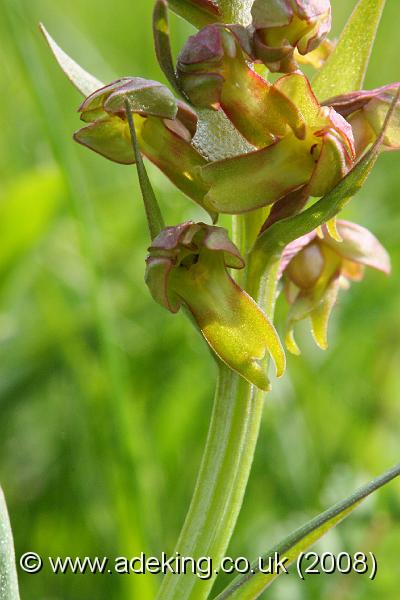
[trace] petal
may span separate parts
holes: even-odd
[[[391,268],[390,258],[386,250],[373,234],[367,229],[357,224],[342,220],[337,220],[337,226],[338,232],[343,240],[341,243],[334,240],[329,236],[324,235],[324,243],[329,246],[345,259],[379,270],[389,275]]]
[[[228,233],[224,228],[215,226],[210,226],[203,224],[206,228],[206,234],[203,241],[204,246],[210,250],[215,251],[223,252],[225,265],[229,268],[241,269],[245,267],[245,262],[238,249],[229,238]]]
[[[307,188],[309,195],[316,197],[320,197],[331,191],[340,180],[346,175],[349,170],[349,166],[346,162],[343,150],[343,142],[333,133],[330,132],[324,135],[320,154],[316,163],[308,188]]]
[[[284,94],[291,99],[291,100],[300,111],[307,126],[312,127],[318,127],[321,123],[321,108],[313,92],[310,84],[307,78],[302,73],[292,73],[282,77],[275,82],[274,86]]]
[[[326,350],[328,346],[327,335],[328,331],[329,319],[333,308],[336,302],[340,286],[340,278],[335,278],[328,287],[324,295],[322,300],[316,308],[314,308],[310,314],[311,326],[311,331],[316,343],[322,350]]]
[[[125,84],[131,78],[125,77],[116,80],[102,87],[100,87],[95,91],[86,97],[82,104],[79,106],[78,112],[84,113],[93,111],[103,107],[104,100],[114,91]]]
[[[178,110],[177,101],[171,91],[164,85],[156,81],[148,80],[137,77],[129,79],[121,86],[111,93],[104,102],[104,107],[106,111],[114,114],[124,112],[124,102],[127,97],[132,111],[146,116],[150,115],[167,119],[175,119]]]
[[[207,163],[206,159],[186,140],[170,128],[168,123],[154,117],[150,117],[143,120],[142,126],[138,131],[139,144],[142,151],[182,192],[202,206],[204,206],[203,199],[208,189],[201,177],[201,170]]]
[[[163,306],[172,313],[177,313],[181,305],[180,301],[170,289],[169,284],[169,278],[173,264],[170,258],[164,257],[150,256],[146,261],[146,268],[145,281],[151,292],[153,299],[159,304]]]
[[[171,91],[165,86],[157,81],[149,80],[138,77],[125,77],[114,82],[98,90],[85,99],[78,111],[84,113],[89,113],[102,107],[109,113],[118,114],[124,113],[124,101],[128,97],[132,111],[140,114],[158,116],[164,118],[174,119],[178,109],[176,100]]]
[[[298,238],[286,246],[282,254],[279,272],[280,276],[286,268],[289,263],[302,249],[315,239],[317,235],[316,229],[310,233],[305,235]]]
[[[282,376],[285,366],[285,355],[278,336],[272,324],[251,297],[238,286],[227,273],[223,264],[216,265],[213,258],[214,265],[208,259],[200,261],[189,269],[175,269],[171,275],[171,286],[187,305],[203,335],[211,347],[220,359],[246,379],[261,389],[269,390],[269,382],[263,360],[270,354],[275,362],[277,376]]]
[[[341,243],[343,240],[337,228],[337,217],[333,217],[331,220],[327,221],[326,226],[326,232],[329,234],[331,238],[337,242]]]
[[[290,134],[278,142],[264,149],[237,157],[215,162],[202,169],[202,175],[205,182],[211,187],[204,199],[205,206],[210,210],[223,213],[237,214],[249,211],[273,203],[292,191],[304,185],[310,178],[314,165],[314,161],[305,143],[297,139],[294,134]],[[286,167],[290,163],[290,170]]]
[[[83,128],[74,134],[74,140],[99,154],[115,162],[123,164],[132,164],[135,162],[129,134],[128,126],[126,122],[118,118],[106,117]]]

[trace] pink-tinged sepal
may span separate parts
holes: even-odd
[[[275,363],[278,376],[282,375],[285,367],[285,355],[278,336],[273,326],[252,298],[234,282],[228,272],[229,268],[239,269],[244,267],[244,261],[236,247],[229,239],[227,232],[223,228],[190,221],[177,226],[165,228],[152,243],[147,260],[146,281],[154,299],[171,312],[176,313],[183,304],[189,310],[207,342],[221,360],[247,380],[264,390],[269,389],[269,383],[263,361],[267,354],[271,355]]]
[[[294,241],[285,248],[282,258],[280,271],[283,275],[285,295],[291,306],[288,317],[286,336],[286,345],[289,351],[296,354],[300,352],[294,337],[294,327],[296,322],[309,318],[311,323],[311,331],[318,346],[323,349],[327,348],[327,334],[330,315],[335,304],[340,288],[347,289],[351,281],[361,281],[365,267],[371,267],[386,274],[390,274],[390,259],[386,251],[373,234],[363,227],[347,221],[338,220],[336,224],[337,232],[341,241],[332,238],[325,225],[320,232],[315,231]]]
[[[363,90],[328,99],[324,104],[332,107],[339,113],[348,120],[352,127],[358,156],[362,154],[368,146],[374,143],[379,136],[384,124],[387,114],[399,88],[400,84],[396,83],[371,90]],[[396,107],[385,133],[382,146],[382,150],[400,150],[400,101]]]
[[[296,49],[299,54],[304,56],[317,49],[324,40],[331,29],[331,9],[329,0],[255,0],[252,9],[252,24],[254,31],[254,50],[256,58],[263,63],[273,72],[287,73],[296,71],[298,67],[294,54]]]

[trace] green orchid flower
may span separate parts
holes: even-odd
[[[194,106],[217,110],[222,109],[241,134],[255,147],[265,147],[292,130],[301,135],[303,124],[298,107],[276,86],[272,85],[254,71],[249,64],[253,59],[251,41],[247,30],[241,26],[214,24],[206,27],[189,39],[178,58],[177,71],[181,88]]]
[[[290,130],[283,137],[266,147],[249,153],[209,164],[202,169],[202,176],[209,189],[204,199],[204,205],[210,210],[223,213],[238,214],[272,204],[298,190],[303,189],[303,195],[319,197],[325,195],[347,174],[354,164],[355,158],[354,138],[351,126],[340,114],[330,107],[320,105],[316,98],[306,77],[300,73],[293,73],[282,77],[276,81],[273,87],[286,97],[297,109],[301,126]]]
[[[270,71],[286,73],[296,71],[298,66],[294,56],[295,50],[303,57],[319,47],[331,29],[331,8],[329,0],[255,0],[252,9],[252,13],[254,33],[254,50],[256,58],[266,65]]]
[[[325,103],[335,108],[335,110],[345,117],[352,126],[357,154],[362,154],[377,139],[383,126],[388,111],[400,86],[399,82],[367,91],[357,91],[332,98]],[[382,150],[400,150],[400,103],[397,103],[391,122],[386,130],[382,145]]]
[[[135,162],[124,104],[127,97],[133,114],[140,148],[144,155],[160,169],[185,194],[201,205],[206,189],[199,175],[199,169],[207,163],[206,159],[195,149],[191,142],[196,132],[198,118],[195,112],[185,103],[176,99],[167,87],[157,82],[136,77],[128,77],[116,81],[96,91],[85,99],[79,109],[81,119],[88,124],[74,134],[74,140],[115,162],[123,164],[131,164]]]
[[[188,309],[207,342],[220,359],[246,379],[263,390],[269,389],[269,381],[262,361],[268,353],[274,360],[278,377],[283,374],[285,367],[285,355],[275,328],[253,299],[231,278],[228,268],[241,269],[246,265],[235,245],[231,242],[225,229],[200,223],[189,222],[164,229],[152,242],[147,260],[146,281],[154,299],[172,313],[178,312],[182,304]]]
[[[315,231],[296,240],[287,246],[283,254],[281,264],[286,298],[292,306],[289,312],[285,342],[289,351],[295,354],[301,353],[294,338],[293,328],[297,322],[309,318],[311,322],[311,331],[318,346],[322,349],[327,349],[327,332],[330,315],[335,304],[340,288],[348,288],[350,281],[361,281],[365,266],[370,267],[389,275],[391,269],[389,256],[384,248],[372,233],[362,226],[343,220],[338,220],[336,226],[340,241],[332,238],[326,226],[319,232]]]

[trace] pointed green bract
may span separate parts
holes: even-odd
[[[313,90],[319,99],[323,100],[336,95],[343,94],[362,88],[377,30],[386,0],[359,0],[343,32],[335,49],[325,64],[313,79]]]
[[[318,540],[350,514],[365,498],[400,475],[400,464],[361,488],[345,500],[333,506],[290,535],[283,541],[264,556],[265,564],[269,564],[267,560],[277,552],[281,558],[288,557],[288,564],[292,564],[301,553],[305,551]],[[252,567],[253,573],[239,577],[225,590],[214,599],[217,600],[254,600],[259,597],[266,588],[279,576],[275,573],[267,574],[260,572],[258,561]]]
[[[18,600],[20,599],[16,569],[14,547],[12,533],[6,504],[3,492],[0,486],[0,596],[1,600]]]
[[[102,82],[85,70],[62,50],[48,32],[42,23],[40,24],[40,28],[50,48],[60,67],[73,84],[84,96],[88,96],[105,85]]]

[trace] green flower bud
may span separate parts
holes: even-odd
[[[204,166],[207,162],[191,144],[197,128],[197,115],[188,105],[176,99],[167,87],[157,82],[140,78],[123,78],[112,83],[90,95],[79,108],[82,120],[89,124],[75,133],[74,138],[77,142],[89,148],[111,160],[123,164],[133,164],[135,160],[124,105],[125,98],[129,100],[134,119],[139,145],[143,154],[164,172],[167,177],[183,192],[201,205],[206,189],[198,174],[199,168]]]
[[[368,91],[358,91],[329,99],[323,104],[331,106],[339,113],[346,118],[353,128],[356,150],[358,155],[362,154],[369,145],[375,142],[381,131],[389,109],[399,88],[400,83],[395,83]],[[382,145],[382,150],[400,150],[400,102],[399,102],[387,128]]]
[[[386,251],[377,239],[367,229],[350,222],[339,220],[336,225],[340,241],[331,237],[325,225],[320,235],[315,231],[296,240],[287,246],[282,256],[281,269],[284,278],[286,298],[292,306],[288,316],[286,343],[288,350],[295,354],[300,353],[293,334],[293,329],[296,322],[310,318],[312,334],[318,346],[323,349],[327,349],[327,332],[330,315],[337,298],[340,287],[347,288],[349,281],[358,281],[362,279],[365,265],[388,274],[390,273],[390,259]]]
[[[294,58],[294,52],[296,48],[300,55],[306,55],[316,49],[321,43],[329,32],[331,27],[331,9],[329,0],[255,0],[252,10],[254,33],[254,50],[256,58],[262,62],[273,72],[291,72],[297,70],[298,66]]]
[[[264,390],[269,389],[269,382],[263,364],[266,354],[270,353],[275,363],[278,376],[282,375],[285,367],[285,356],[278,336],[273,326],[252,298],[236,284],[229,274],[228,268],[240,269],[244,267],[244,261],[235,245],[229,240],[227,232],[223,228],[190,221],[177,226],[167,228],[152,242],[147,260],[146,281],[154,299],[171,312],[176,313],[183,304],[189,310],[205,339],[220,359],[247,380]]]

